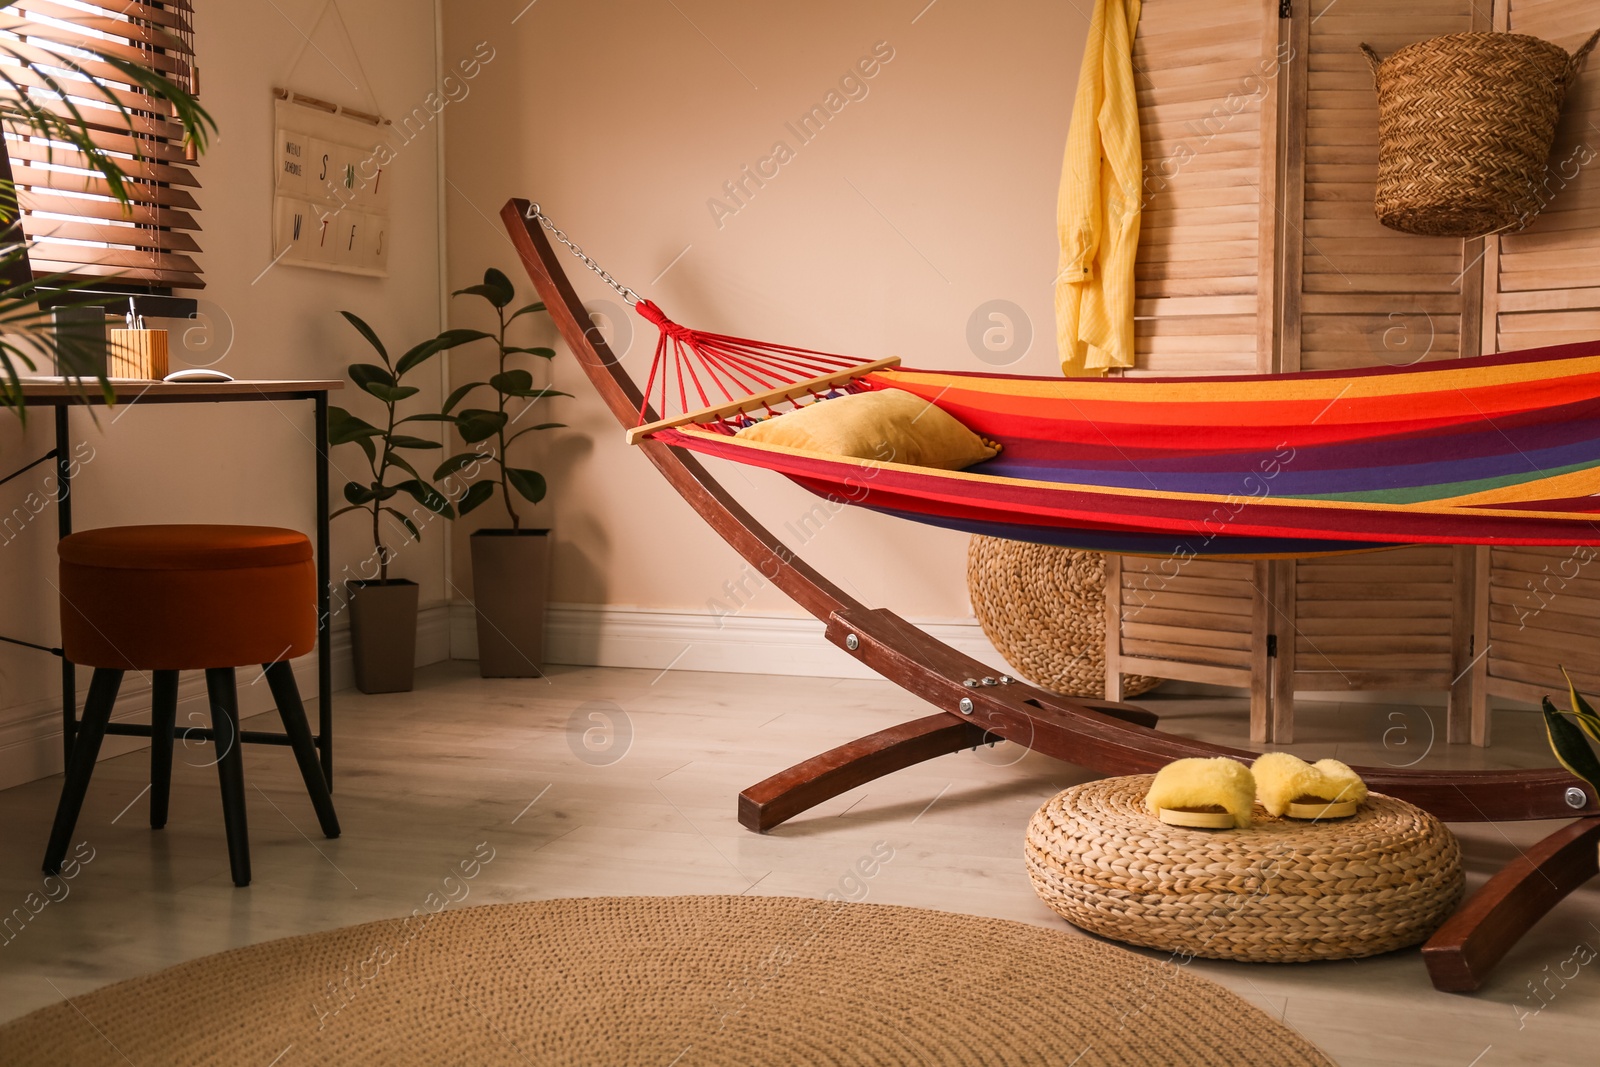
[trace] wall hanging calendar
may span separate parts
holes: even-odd
[[[388,166],[394,156],[384,119],[279,89],[276,101],[273,259],[285,264],[386,278],[390,239],[390,208]]]
[[[380,108],[337,0],[325,0],[287,68],[291,80],[310,48],[345,82],[360,89],[372,103],[370,114],[286,89],[275,89],[274,203],[271,253],[274,263],[386,278],[390,239],[390,176],[386,173],[396,151],[389,137],[391,124],[380,116]],[[312,43],[330,17],[337,38],[324,38],[325,47]]]

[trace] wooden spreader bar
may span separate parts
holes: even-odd
[[[657,431],[683,425],[713,422],[730,416],[763,410],[774,404],[797,400],[813,393],[855,380],[874,372],[900,366],[900,357],[888,357],[829,374],[816,377],[695,411],[635,426],[626,430],[626,443],[633,445]]]

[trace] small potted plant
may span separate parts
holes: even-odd
[[[421,390],[402,383],[406,375],[444,350],[471,339],[451,330],[420,344],[393,361],[371,326],[350,312],[341,312],[377,353],[382,364],[355,363],[346,368],[352,383],[384,404],[385,420],[378,426],[337,407],[329,408],[328,429],[329,445],[355,444],[364,453],[370,469],[370,481],[349,481],[342,491],[348,505],[335,512],[333,517],[357,511],[370,517],[374,553],[361,565],[361,577],[346,581],[357,688],[365,693],[410,691],[413,685],[419,587],[412,581],[388,577],[396,553],[387,540],[397,528],[412,540],[421,540],[421,525],[435,515],[454,518],[452,504],[420,474],[402,452],[441,449],[443,444],[404,432],[408,424],[454,420],[431,412],[401,416],[398,407]],[[402,495],[417,505],[407,510]]]
[[[495,342],[497,371],[485,381],[468,382],[451,392],[443,411],[453,419],[464,442],[480,448],[449,457],[433,474],[436,480],[462,475],[470,484],[458,498],[457,511],[463,516],[491,500],[498,489],[510,528],[485,528],[471,534],[471,549],[480,670],[482,677],[532,677],[540,674],[549,567],[549,529],[525,527],[518,509],[519,503],[538,504],[546,495],[546,481],[538,471],[511,465],[508,449],[524,435],[561,427],[559,423],[539,422],[517,427],[545,398],[570,395],[535,385],[530,370],[512,365],[519,355],[549,360],[556,354],[551,347],[518,347],[507,342],[508,327],[520,317],[545,311],[543,303],[533,303],[508,313],[517,296],[513,285],[503,272],[490,268],[481,283],[453,293],[481,297],[495,311],[496,332],[456,331],[461,335]],[[484,388],[494,390],[495,406],[455,410],[471,393]]]
[[[1569,686],[1570,709],[1565,711],[1556,708],[1548,696],[1543,698],[1542,707],[1549,742],[1555,755],[1563,767],[1590,786],[1593,795],[1600,794],[1600,762],[1589,742],[1600,742],[1600,716],[1578,692],[1569,675],[1562,669]]]

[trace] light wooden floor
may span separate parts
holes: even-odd
[[[738,827],[734,800],[739,789],[834,744],[927,712],[889,683],[567,668],[542,681],[479,680],[469,664],[426,669],[415,693],[381,697],[340,694],[336,796],[345,836],[322,840],[287,750],[253,747],[246,751],[255,883],[243,891],[230,885],[210,748],[180,749],[168,829],[148,830],[144,752],[100,764],[77,834],[95,857],[0,949],[0,1017],[8,1018],[104,984],[228,947],[408,913],[434,893],[463,892],[444,879],[485,841],[495,857],[466,888],[465,904],[580,895],[742,893],[814,896],[855,888],[848,872],[882,840],[895,856],[864,888],[867,899],[1063,926],[1034,896],[1021,865],[1021,837],[1030,814],[1055,791],[1084,777],[1074,768],[1004,746],[949,756],[868,785],[763,837]],[[1600,1045],[1600,957],[1600,926],[1600,891],[1593,887],[1566,902],[1512,953],[1483,992],[1469,998],[1434,993],[1415,951],[1344,963],[1275,966],[1194,962],[1189,966],[1280,1016],[1345,1065],[1591,1064]],[[1540,728],[1531,713],[1500,713],[1490,753],[1428,740],[1443,718],[1415,707],[1307,703],[1299,715],[1302,754],[1358,762],[1446,766],[1548,764]],[[57,777],[0,793],[0,916],[42,889],[38,867],[60,783]],[[1241,744],[1243,708],[1237,700],[1144,698],[1178,732]],[[1552,824],[1459,826],[1474,884]]]

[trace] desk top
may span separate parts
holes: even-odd
[[[213,402],[289,399],[306,399],[344,388],[343,380],[237,380],[229,382],[198,382],[170,383],[158,381],[113,378],[109,380],[119,403],[152,403]],[[83,382],[56,377],[20,378],[22,395],[29,402],[47,405],[78,404],[104,405],[108,402],[93,380]]]

